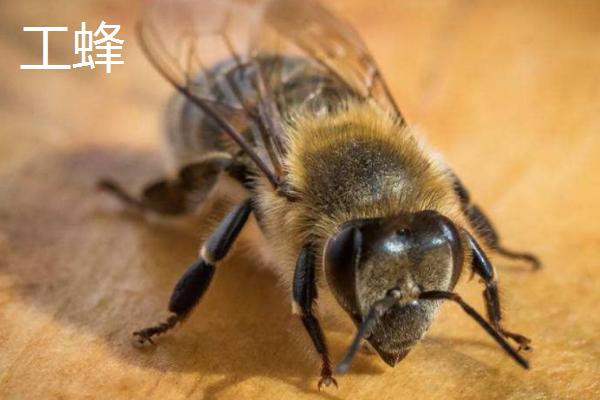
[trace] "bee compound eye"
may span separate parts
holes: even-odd
[[[353,267],[356,262],[359,255],[362,244],[362,236],[357,227],[350,226],[343,229],[329,241],[326,251],[326,262],[329,268],[337,269],[349,267]]]
[[[336,299],[345,310],[352,314],[359,313],[357,294],[357,271],[360,261],[363,242],[363,238],[361,230],[355,226],[347,226],[330,239],[325,251],[324,265],[326,280]]]

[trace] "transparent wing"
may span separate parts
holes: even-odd
[[[350,25],[339,19],[315,1],[272,0],[148,0],[143,5],[143,14],[138,28],[141,44],[149,59],[163,76],[219,126],[224,133],[237,143],[275,187],[280,187],[284,180],[283,159],[285,150],[281,116],[287,101],[303,104],[319,97],[329,89],[362,98],[373,98],[383,106],[396,111],[399,120],[403,121],[376,64],[360,38]],[[301,59],[305,61],[290,63],[290,59]],[[307,90],[299,83],[307,83]],[[287,93],[295,93],[292,100]]]
[[[142,17],[138,26],[138,34],[142,48],[156,69],[181,93],[201,110],[222,132],[236,143],[275,187],[280,187],[282,174],[280,146],[269,133],[281,128],[271,126],[276,118],[270,118],[268,126],[266,118],[271,107],[260,94],[262,80],[256,63],[250,55],[249,38],[258,25],[257,19],[260,19],[260,2],[233,1],[152,0],[144,2]]]
[[[351,24],[339,18],[315,0],[296,1],[292,0],[272,0],[265,3],[264,14],[262,28],[274,30],[304,52],[306,56],[316,61],[325,68],[335,77],[345,84],[359,96],[366,98],[373,98],[380,104],[395,112],[400,122],[404,120],[374,59],[359,35]]]

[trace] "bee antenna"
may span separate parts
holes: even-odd
[[[401,292],[397,287],[389,290],[384,298],[374,303],[367,316],[361,323],[355,336],[344,357],[335,369],[338,374],[343,374],[347,372],[354,357],[360,345],[361,341],[371,329],[374,322],[382,316],[388,310],[400,300]]]
[[[496,342],[518,363],[523,367],[527,369],[529,368],[529,362],[519,354],[493,326],[489,323],[474,309],[470,306],[456,293],[443,291],[433,291],[421,292],[420,299],[432,300],[451,300],[459,304],[467,314],[475,320],[489,335],[493,337]]]

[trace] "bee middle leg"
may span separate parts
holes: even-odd
[[[245,224],[252,210],[251,200],[246,200],[226,216],[202,247],[200,256],[186,271],[180,278],[172,292],[169,304],[169,310],[172,314],[166,321],[133,333],[139,344],[152,343],[152,337],[163,334],[171,329],[187,317],[209,287],[213,277],[217,263],[225,257]]]
[[[472,266],[473,272],[482,278],[485,285],[484,296],[488,317],[495,329],[505,337],[513,340],[519,345],[519,349],[530,350],[530,339],[520,334],[508,331],[502,326],[501,317],[502,319],[498,290],[493,267],[490,261],[483,250],[472,236],[467,233],[467,241],[473,255]]]
[[[463,212],[472,226],[482,237],[486,244],[499,254],[507,258],[523,260],[529,263],[536,270],[541,268],[541,263],[537,256],[530,253],[511,250],[506,248],[501,244],[499,236],[492,223],[480,207],[473,203],[471,199],[468,191],[457,176],[453,173],[451,173],[454,183],[454,187],[455,191],[461,200]]]
[[[180,170],[177,177],[170,179],[163,179],[147,184],[144,188],[139,198],[131,195],[112,179],[101,179],[98,183],[99,188],[115,196],[128,207],[144,212],[149,211],[164,215],[180,215],[194,210],[204,199],[215,183],[221,171],[228,170],[232,165],[232,159],[228,153],[214,152],[195,162],[188,165]]]
[[[333,378],[328,349],[322,329],[318,320],[314,314],[313,309],[314,301],[318,296],[315,277],[315,254],[312,245],[308,244],[303,247],[298,258],[294,274],[293,283],[293,302],[294,312],[299,314],[305,328],[310,336],[313,343],[317,351],[321,357],[321,377],[318,383],[318,387],[320,391],[322,385],[329,386],[333,383],[337,388],[337,381]]]

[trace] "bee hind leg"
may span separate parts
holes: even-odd
[[[228,169],[232,163],[230,155],[226,153],[216,152],[207,155],[201,159],[182,168],[177,177],[170,179],[163,179],[147,184],[144,188],[139,198],[131,195],[112,179],[101,179],[97,185],[99,189],[111,194],[120,200],[123,204],[132,209],[142,212],[152,212],[163,215],[180,215],[193,211],[206,197],[208,193],[215,183],[221,171]]]
[[[138,344],[153,343],[152,337],[163,334],[175,327],[177,323],[184,320],[198,303],[210,285],[217,265],[228,253],[246,222],[252,210],[251,201],[247,200],[227,215],[203,245],[199,257],[182,275],[172,292],[169,304],[169,310],[172,314],[167,320],[156,325],[134,332],[133,334]]]
[[[321,357],[321,366],[320,379],[318,383],[318,388],[320,391],[322,385],[329,386],[333,384],[337,387],[337,381],[333,378],[330,359],[325,337],[319,322],[314,314],[313,309],[314,302],[317,297],[317,290],[315,278],[315,255],[312,245],[308,244],[303,247],[298,258],[294,274],[293,283],[293,303],[294,313],[299,314],[305,328],[310,336],[315,348]]]
[[[472,202],[468,191],[456,175],[451,173],[454,184],[455,191],[461,200],[463,212],[469,221],[471,225],[481,236],[485,243],[493,249],[497,253],[509,259],[523,260],[531,265],[532,269],[536,270],[541,269],[542,265],[538,257],[533,254],[527,252],[515,251],[505,248],[500,241],[499,236],[491,221],[485,214],[482,209]]]
[[[482,278],[485,284],[484,297],[489,321],[497,331],[505,337],[511,339],[517,343],[520,350],[531,350],[530,344],[532,340],[520,334],[508,331],[504,328],[501,322],[502,317],[499,297],[497,283],[492,265],[485,253],[473,237],[467,233],[467,237],[468,243],[473,255],[472,266],[473,272]]]

